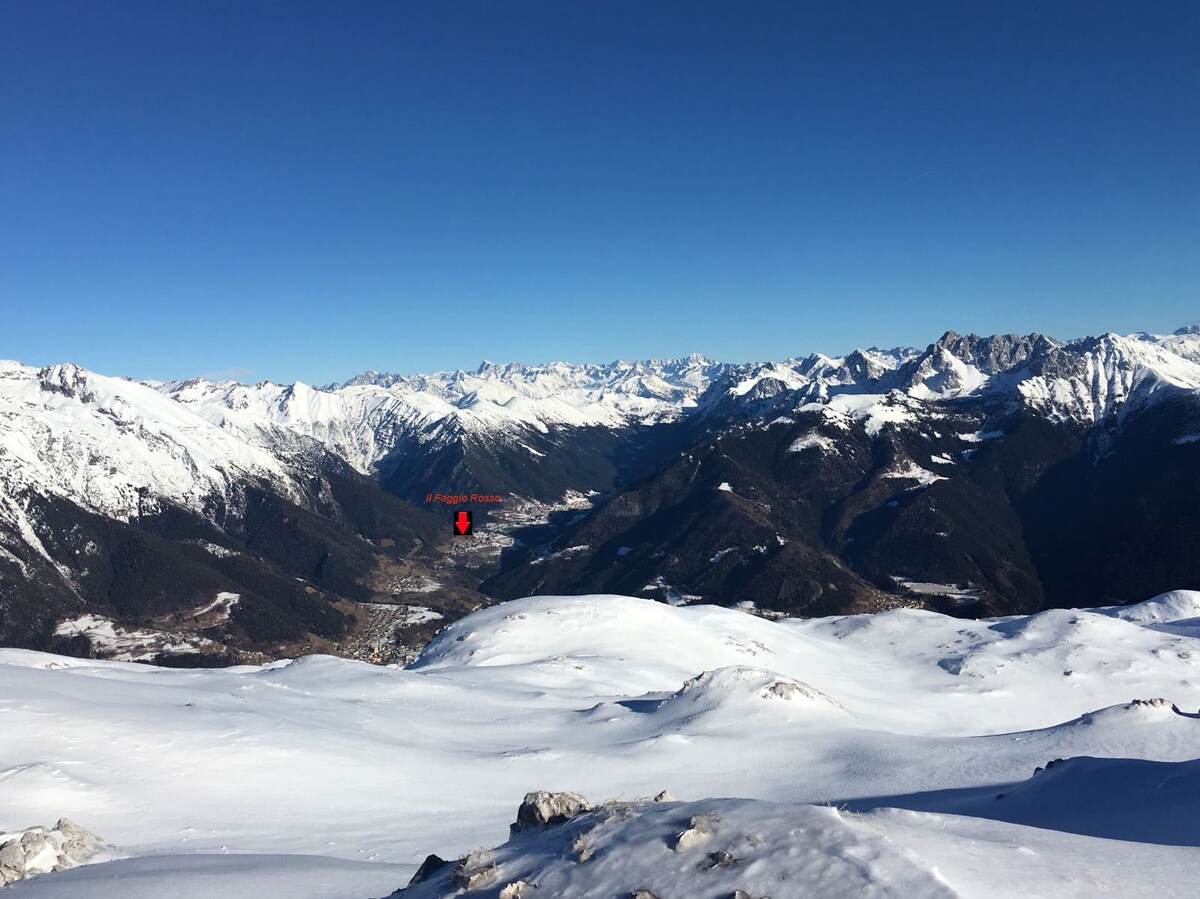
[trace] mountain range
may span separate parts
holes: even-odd
[[[763,363],[729,364],[702,358],[595,365],[482,363],[477,369],[424,375],[365,373],[339,385],[133,381],[62,364],[40,368],[0,362],[0,643],[192,665],[312,650],[385,658],[428,639],[442,623],[495,600],[539,593],[624,593],[683,603],[735,604],[765,616],[828,614],[916,605],[964,616],[1029,613],[1043,608],[1137,601],[1166,590],[1200,586],[1200,327],[1168,335],[1110,334],[1062,342],[1040,334],[981,337],[948,332],[925,348],[872,349]],[[476,538],[452,538],[449,508],[426,498],[475,493],[503,497],[501,504],[459,504],[476,511]]]

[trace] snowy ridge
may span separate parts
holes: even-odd
[[[29,546],[41,547],[27,516],[23,497],[30,491],[64,497],[104,516],[125,521],[160,499],[199,511],[212,495],[228,495],[233,482],[247,478],[270,478],[284,494],[294,490],[289,471],[275,455],[242,440],[147,385],[96,374],[70,364],[55,365],[37,369],[10,361],[0,363],[0,519],[16,525]]]
[[[296,439],[314,439],[366,474],[405,437],[426,443],[466,433],[494,437],[527,429],[543,433],[555,427],[622,427],[651,424],[738,404],[749,405],[783,396],[796,398],[794,406],[823,405],[851,420],[864,420],[872,434],[884,425],[908,422],[929,403],[1007,393],[1052,419],[1093,422],[1113,413],[1131,399],[1147,400],[1162,388],[1200,390],[1200,334],[1105,336],[1061,344],[1040,335],[979,338],[949,332],[927,349],[857,350],[841,358],[819,354],[777,362],[727,366],[696,355],[677,360],[578,365],[559,363],[537,365],[484,363],[471,372],[461,370],[424,375],[365,373],[337,386],[213,383],[198,380],[161,385],[162,391],[245,439],[276,451],[295,446]]]
[[[252,386],[229,382],[215,384],[201,380],[163,385],[162,391],[219,425],[258,445],[279,449],[295,445],[297,438],[317,441],[366,474],[404,438],[430,443],[457,433],[500,435],[528,428],[544,434],[552,427],[623,427],[669,420],[692,405],[722,366],[697,355],[678,360],[598,365],[547,364],[538,366],[482,364],[475,372],[460,371],[408,376],[365,373],[341,385],[316,388],[299,383],[286,386],[266,382]]]
[[[1028,403],[1053,418],[1098,421],[1123,408],[1127,411],[1150,401],[1161,391],[1200,391],[1200,335],[1179,335],[1163,338],[1141,335],[1126,337],[1108,333],[1101,338],[1086,338],[1061,347],[1047,358],[1039,373],[1024,380],[1018,388]]]

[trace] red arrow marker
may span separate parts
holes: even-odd
[[[461,511],[454,514],[454,534],[460,536],[465,536],[473,533],[472,512]]]

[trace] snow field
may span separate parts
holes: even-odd
[[[188,882],[227,895],[317,895],[270,884],[295,884],[310,867],[332,885],[323,895],[370,896],[401,887],[430,851],[451,859],[480,847],[501,845],[523,794],[533,789],[574,790],[596,801],[652,796],[664,788],[689,801],[738,796],[725,813],[735,831],[761,835],[765,873],[793,863],[818,891],[823,871],[849,860],[878,894],[1001,896],[1014,882],[1031,885],[1023,895],[1069,896],[1137,894],[1144,887],[1172,896],[1200,871],[1195,851],[1165,844],[1170,833],[1186,847],[1200,844],[1196,828],[1184,826],[1196,809],[1200,687],[1200,593],[1178,591],[1136,606],[970,621],[914,610],[822,619],[769,621],[730,608],[679,606],[618,596],[536,597],[485,609],[448,626],[408,670],[319,656],[222,670],[176,670],[0,649],[0,830],[66,816],[98,834],[132,858],[31,879],[12,896],[138,895],[102,892],[112,873],[129,872],[141,884]],[[655,867],[665,856],[647,843],[670,823],[653,809],[635,817],[625,837],[629,865]],[[780,831],[782,817],[826,834],[813,844]],[[1084,830],[1083,820],[1118,820],[1123,830]],[[582,879],[576,896],[608,895]],[[747,879],[759,895],[790,895]],[[1073,808],[1075,817],[1046,815],[1046,808]],[[841,812],[806,809],[812,803],[830,803]]]

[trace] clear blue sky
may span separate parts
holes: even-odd
[[[38,364],[69,359],[105,372],[162,378],[221,372],[252,379],[331,381],[367,368],[408,371],[475,366],[480,359],[600,361],[702,352],[729,361],[930,341],[943,331],[1041,330],[1057,335],[1173,328],[1200,318],[1200,3],[1193,2],[683,2],[344,2],[0,0],[0,355]]]

